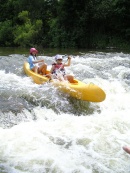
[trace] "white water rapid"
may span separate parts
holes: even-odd
[[[106,92],[106,100],[100,103],[92,103],[81,101],[68,97],[49,84],[41,85],[34,84],[32,80],[23,73],[23,62],[28,58],[23,55],[0,56],[1,61],[0,68],[0,152],[0,173],[130,173],[130,155],[126,153],[122,148],[125,145],[130,146],[130,54],[119,52],[110,53],[96,52],[90,52],[88,53],[83,53],[79,55],[73,56],[71,66],[66,68],[67,72],[74,74],[74,77],[86,83],[92,82],[101,87]],[[45,56],[43,57],[49,68],[52,62],[52,57]]]

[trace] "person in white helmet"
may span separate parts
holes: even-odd
[[[44,75],[46,74],[47,66],[44,62],[44,60],[37,60],[36,56],[38,52],[35,48],[31,48],[30,50],[30,54],[28,58],[28,62],[30,66],[30,69],[36,73],[38,73]]]
[[[62,63],[63,58],[62,57],[61,55],[57,55],[56,54],[55,59],[56,62],[52,64],[52,67],[50,71],[51,73],[54,77],[55,78],[60,79],[58,80],[62,80],[61,78],[65,79],[64,80],[68,80],[69,82],[73,82],[74,78],[72,75],[66,74],[64,66],[65,67],[70,66],[71,62],[71,58],[72,57],[68,56],[68,60],[67,63]]]

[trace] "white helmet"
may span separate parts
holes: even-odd
[[[64,59],[62,57],[62,55],[56,55],[55,58],[56,61],[60,59],[60,60]]]

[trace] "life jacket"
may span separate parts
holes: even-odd
[[[65,75],[65,69],[63,64],[62,63],[58,64],[54,63],[52,64],[54,67],[52,74],[56,74],[58,71],[59,69],[61,73],[62,72],[63,75]]]

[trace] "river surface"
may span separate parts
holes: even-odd
[[[72,62],[71,66],[66,68],[66,72],[73,74],[77,79],[87,83],[91,82],[99,86],[105,91],[106,95],[105,101],[99,103],[95,103],[77,100],[62,93],[48,83],[41,85],[34,84],[32,80],[24,74],[23,67],[23,63],[27,60],[28,54],[28,50],[26,49],[17,50],[5,48],[4,50],[0,48],[0,173],[130,173],[130,155],[129,155],[123,151],[122,146],[126,145],[130,146],[130,54],[121,52],[81,51],[72,51],[68,50],[63,54],[71,54],[72,58]],[[58,51],[50,51],[50,54],[41,51],[38,58],[43,58],[48,65],[49,70],[54,60],[53,55],[59,53]],[[66,57],[64,57],[64,62],[66,61]]]

